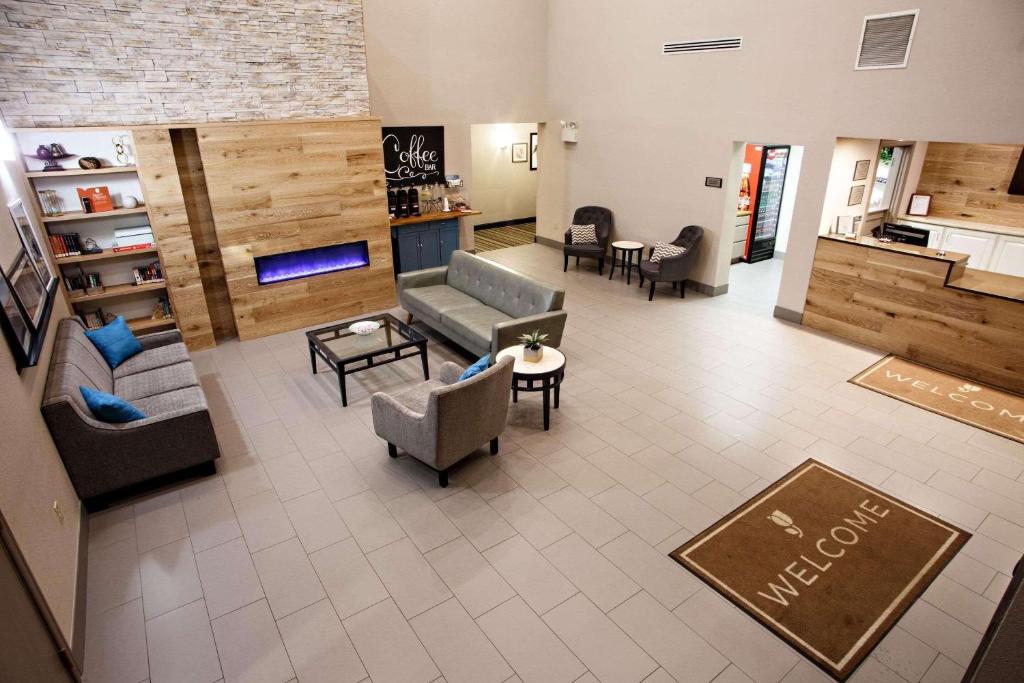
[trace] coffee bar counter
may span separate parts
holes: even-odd
[[[866,236],[851,240],[836,236],[819,236],[803,316],[804,325],[952,373],[1024,394],[1024,278],[967,268],[968,255],[896,243],[885,243]]]
[[[390,220],[393,263],[396,276],[400,273],[447,265],[453,252],[460,248],[460,229],[458,219],[465,216],[480,215],[480,211],[451,211],[447,212],[434,212]]]

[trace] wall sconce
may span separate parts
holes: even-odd
[[[1,120],[0,122],[0,161],[14,161],[17,157],[17,152],[14,139]]]
[[[496,147],[501,150],[507,149],[512,143],[512,132],[510,127],[505,124],[496,124],[493,135],[493,140]]]
[[[562,129],[561,138],[564,143],[578,143],[578,127],[576,121],[566,121],[561,121]]]

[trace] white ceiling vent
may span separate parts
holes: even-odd
[[[869,16],[865,16],[855,70],[898,68],[905,68],[907,64],[919,9],[900,12]]]
[[[663,54],[674,54],[698,52],[717,51],[738,50],[742,48],[742,37],[728,37],[730,38],[711,39],[694,41],[663,43]]]

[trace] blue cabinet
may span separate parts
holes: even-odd
[[[392,236],[394,268],[395,274],[440,266],[449,264],[452,252],[459,248],[459,226],[457,218],[391,227]]]

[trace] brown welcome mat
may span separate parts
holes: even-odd
[[[889,355],[853,378],[849,382],[930,411],[1024,444],[1024,397],[1006,391],[949,374],[893,355]]]
[[[969,538],[970,534],[811,459],[807,461],[752,499],[669,555],[841,682],[849,676]]]

